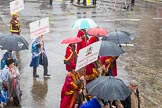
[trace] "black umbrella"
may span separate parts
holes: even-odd
[[[111,32],[106,36],[102,38],[102,40],[106,40],[111,41],[117,44],[123,44],[128,43],[134,40],[135,37],[133,35],[126,31],[116,30]]]
[[[101,56],[118,56],[122,54],[123,53],[125,52],[121,49],[123,48],[121,48],[116,44],[112,42],[108,41],[103,41],[102,40],[100,49],[99,54]]]
[[[28,49],[28,44],[29,46],[28,42],[22,37],[23,36],[10,34],[8,35],[4,35],[0,36],[0,45],[2,50],[9,50],[18,51]]]
[[[88,92],[93,96],[97,96],[95,97],[100,98],[106,100],[115,100],[119,99],[120,100],[124,100],[130,95],[130,91],[128,87],[127,87],[123,81],[117,78],[108,76],[102,76],[100,77],[99,77],[91,82],[87,84],[87,87],[86,85]]]

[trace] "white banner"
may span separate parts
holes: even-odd
[[[49,17],[47,17],[40,20],[36,21],[35,21],[29,24],[30,30],[30,34],[32,39],[33,39],[40,36],[45,34],[49,32]]]
[[[11,2],[10,3],[10,12],[11,14],[16,13],[24,9],[24,0],[16,0]]]
[[[101,44],[101,41],[97,41],[99,42],[96,42],[80,50],[79,49],[78,59],[77,57],[76,71],[89,64],[97,60],[98,58],[98,56]]]

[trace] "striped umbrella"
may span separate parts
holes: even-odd
[[[73,29],[87,29],[95,27],[97,27],[97,25],[92,19],[88,18],[83,18],[76,20],[72,26]]]

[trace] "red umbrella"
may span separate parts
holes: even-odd
[[[69,37],[71,38],[67,38],[63,40],[62,40],[61,44],[72,44],[77,43],[82,41],[80,38],[76,37]]]
[[[106,32],[108,31],[104,29],[99,27],[94,27],[96,28],[92,28],[87,31],[87,34],[90,36],[96,36],[101,37],[106,36],[108,32]]]

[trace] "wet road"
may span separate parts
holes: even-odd
[[[25,0],[25,10],[21,11],[19,15],[22,28],[22,34],[27,41],[31,44],[31,41],[29,33],[29,23],[42,18],[49,16],[50,18],[50,33],[46,34],[44,38],[45,42],[46,51],[49,59],[49,73],[52,75],[50,79],[43,79],[43,71],[41,65],[38,69],[39,79],[33,79],[32,74],[32,68],[29,67],[31,56],[30,50],[20,52],[20,56],[22,64],[21,68],[23,96],[22,97],[22,108],[59,108],[60,97],[60,93],[63,82],[66,75],[65,67],[63,61],[66,45],[60,45],[61,40],[67,37],[76,35],[77,30],[71,30],[71,24],[77,19],[86,17],[91,18],[101,27],[105,28],[109,31],[112,31],[116,29],[125,30],[130,32],[134,34],[136,38],[134,42],[135,46],[133,47],[124,47],[126,53],[121,56],[118,61],[119,67],[118,66],[119,75],[127,84],[130,79],[134,78],[140,82],[140,90],[144,100],[142,108],[158,108],[158,106],[162,101],[162,95],[160,94],[162,89],[161,85],[162,69],[159,65],[162,64],[162,49],[162,36],[162,19],[158,19],[162,17],[162,4],[145,2],[143,1],[137,1],[134,11],[127,11],[121,10],[118,6],[115,12],[111,9],[107,8],[107,5],[112,6],[112,3],[105,3],[98,1],[97,8],[90,8],[86,9],[73,6],[67,1],[54,0],[52,8],[48,4],[48,0]],[[8,23],[10,19],[9,12],[8,1],[2,0],[0,2],[0,24],[3,26],[0,26],[0,34],[9,33],[9,25]],[[128,19],[139,19],[139,21],[128,21]],[[13,106],[8,106],[8,108],[13,108]],[[125,19],[124,21],[121,19]]]

